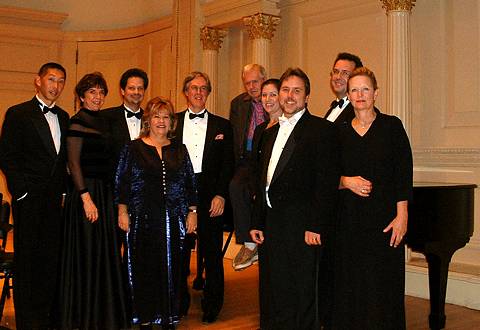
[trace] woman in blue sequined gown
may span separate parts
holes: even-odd
[[[128,233],[126,243],[127,250],[124,255],[128,276],[129,290],[132,306],[132,324],[140,324],[141,328],[151,329],[153,324],[161,325],[165,329],[174,329],[179,320],[181,258],[185,234],[193,232],[196,228],[196,210],[197,200],[193,169],[185,146],[169,138],[174,129],[175,117],[173,107],[169,101],[157,97],[148,102],[142,121],[142,130],[139,138],[126,146],[121,154],[116,176],[116,196],[119,214],[119,226]]]

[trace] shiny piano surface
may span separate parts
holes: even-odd
[[[409,217],[406,243],[413,251],[420,252],[425,255],[428,265],[430,297],[430,307],[429,324],[431,329],[444,329],[446,320],[445,311],[445,300],[448,276],[448,269],[451,258],[455,251],[465,246],[469,241],[474,229],[474,190],[477,186],[473,184],[428,183],[416,182],[413,189],[413,199],[409,206]]]

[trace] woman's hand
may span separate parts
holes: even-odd
[[[119,226],[123,231],[128,232],[130,223],[130,218],[128,213],[128,209],[127,205],[123,204],[118,204],[118,224]]]
[[[390,246],[396,247],[399,245],[407,231],[408,217],[408,206],[407,201],[401,201],[397,203],[397,215],[387,227],[382,231],[385,233],[392,230],[390,242]]]
[[[187,230],[187,234],[193,233],[197,228],[197,213],[195,212],[189,212],[187,216],[186,223]]]
[[[128,213],[124,212],[126,213],[119,213],[118,216],[118,224],[121,229],[126,232],[128,232],[129,228],[130,220]]]
[[[349,177],[347,176],[342,176],[341,175],[339,188],[342,189],[348,189],[352,191],[354,193],[362,197],[368,197],[370,193],[372,190],[372,183],[368,180],[367,180],[360,176]]]
[[[89,192],[86,192],[81,195],[84,210],[87,220],[93,223],[94,222],[98,220],[98,212],[97,208],[92,200]]]

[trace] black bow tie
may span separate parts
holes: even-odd
[[[332,101],[331,105],[331,109],[333,109],[337,107],[342,108],[342,107],[344,103],[344,99],[343,98],[337,101],[337,100]]]
[[[43,106],[42,111],[44,114],[48,114],[46,113],[50,112],[55,115],[57,114],[58,110],[58,109],[54,107],[50,108],[46,106]]]
[[[127,118],[136,117],[137,119],[141,119],[143,114],[143,110],[137,111],[139,112],[133,112],[126,109],[125,110],[127,114]]]
[[[195,113],[189,112],[189,119],[191,119],[191,120],[198,117],[199,118],[204,118],[206,111],[204,111],[200,113]]]

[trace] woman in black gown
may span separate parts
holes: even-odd
[[[348,82],[348,96],[355,110],[355,118],[340,128],[342,169],[339,215],[337,230],[337,237],[334,310],[333,329],[405,329],[404,288],[404,243],[403,238],[406,232],[408,216],[407,205],[412,193],[412,156],[408,138],[400,120],[396,117],[383,114],[373,106],[378,93],[377,83],[373,72],[365,68],[359,68],[352,73]]]
[[[86,75],[78,82],[75,91],[82,107],[76,115],[72,117],[67,139],[68,165],[74,185],[66,197],[64,240],[59,288],[60,329],[117,329],[126,328],[128,324],[122,276],[121,260],[116,248],[116,222],[114,218],[113,188],[109,182],[111,177],[110,169],[111,155],[109,144],[108,123],[101,115],[100,110],[108,92],[107,85],[101,73],[96,72]]]
[[[132,304],[132,324],[140,324],[140,328],[151,329],[153,324],[159,324],[165,329],[174,329],[180,318],[180,298],[181,268],[185,234],[193,232],[196,228],[197,220],[196,211],[197,199],[193,168],[185,146],[169,138],[175,127],[175,115],[172,104],[167,100],[157,97],[148,102],[142,121],[142,129],[139,139],[133,141],[125,147],[121,154],[116,176],[116,194],[118,205],[118,224],[127,234],[125,259],[128,272],[129,292]]]

